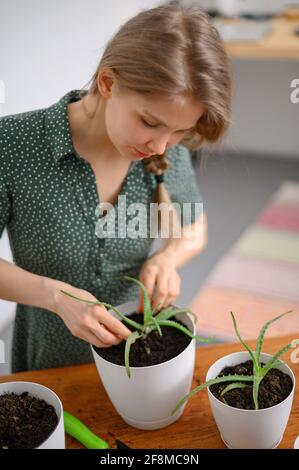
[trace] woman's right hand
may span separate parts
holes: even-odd
[[[118,344],[123,340],[127,338],[131,332],[122,322],[109,313],[104,306],[85,303],[72,298],[60,292],[60,288],[82,299],[98,301],[93,295],[87,291],[76,288],[66,283],[58,282],[55,287],[53,306],[53,310],[64,322],[67,327],[74,336],[84,340],[97,347],[101,347],[105,348]]]

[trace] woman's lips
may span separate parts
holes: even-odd
[[[133,149],[136,155],[140,157],[149,157],[153,154],[148,154],[141,152],[135,148],[133,146]]]

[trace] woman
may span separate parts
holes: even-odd
[[[61,288],[89,301],[97,299],[116,305],[135,298],[138,293],[135,286],[120,280],[123,273],[138,278],[145,284],[153,306],[160,304],[159,309],[175,301],[180,293],[180,280],[177,269],[202,250],[206,240],[189,250],[184,246],[185,238],[170,237],[157,252],[148,257],[153,238],[148,237],[138,238],[119,235],[115,237],[99,237],[95,230],[99,217],[99,203],[110,203],[113,210],[102,214],[101,222],[122,211],[118,196],[126,197],[127,204],[140,203],[148,207],[151,201],[186,203],[196,203],[201,201],[188,149],[197,149],[203,141],[214,142],[220,139],[228,127],[231,92],[231,81],[228,61],[218,34],[201,8],[167,5],[141,12],[123,25],[107,45],[88,90],[72,90],[48,108],[0,118],[0,235],[7,226],[15,265],[0,259],[0,298],[17,302],[12,355],[12,371],[16,372],[92,361],[89,343],[99,347],[109,347],[127,337],[130,331],[102,307],[75,301],[61,293]],[[190,232],[206,222],[203,214],[191,217]],[[164,170],[164,184],[161,174]]]

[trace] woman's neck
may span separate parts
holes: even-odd
[[[108,136],[105,123],[105,107],[106,103],[104,99],[97,100],[98,97],[88,94],[80,100],[68,104],[67,109],[70,129],[74,147],[77,153],[88,159],[99,158],[100,154],[102,159],[111,162],[111,160],[119,159],[119,154],[113,145]]]

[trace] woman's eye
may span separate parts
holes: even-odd
[[[142,122],[147,126],[153,128],[157,126],[152,124],[151,124],[146,121],[142,118],[141,117]]]
[[[148,127],[153,128],[155,128],[159,126],[156,124],[151,124],[147,122],[144,118],[141,118],[141,121],[144,122],[142,123]],[[176,133],[184,133],[188,131],[183,130],[178,130],[180,131],[176,131]]]

